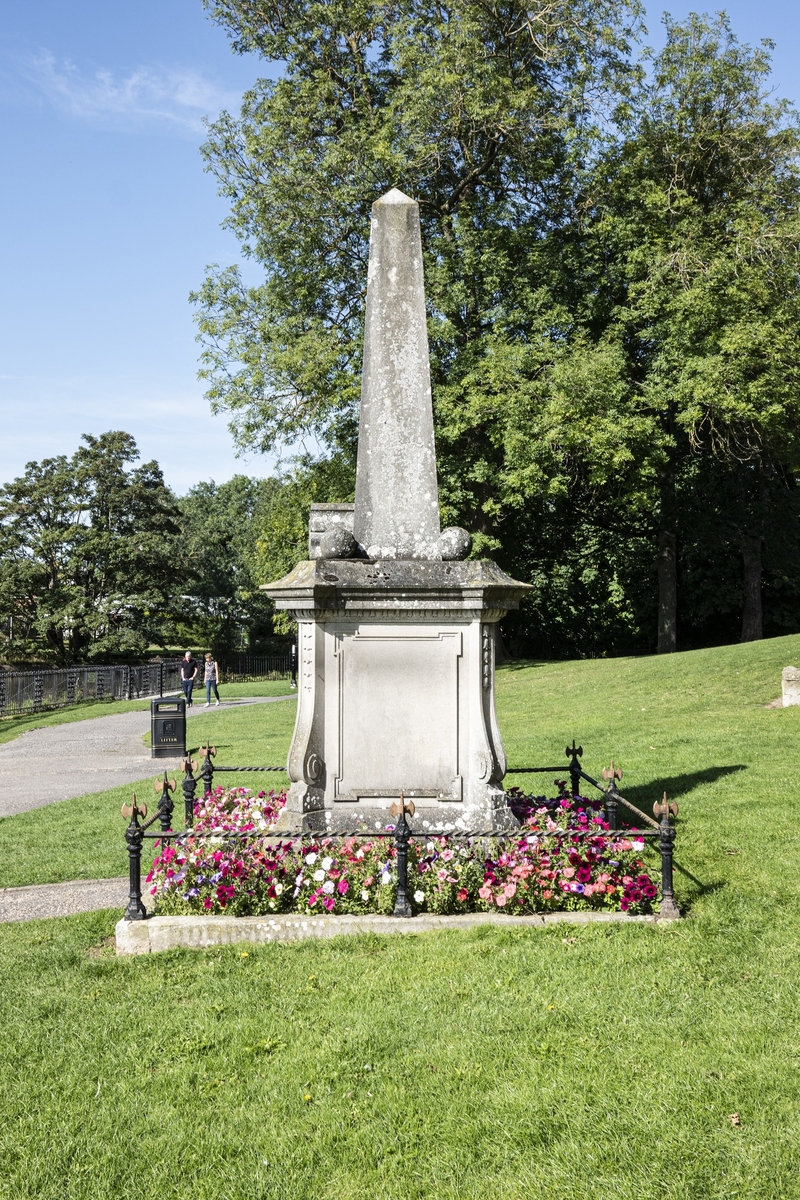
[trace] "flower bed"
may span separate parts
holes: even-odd
[[[285,794],[218,788],[196,805],[195,829],[176,843],[157,843],[153,868],[147,877],[157,914],[226,913],[230,915],[266,915],[280,912],[311,913],[391,914],[398,889],[393,838],[331,838],[308,835],[296,841],[265,838],[285,803]],[[408,858],[408,888],[415,913],[457,914],[479,911],[504,911],[513,915],[567,910],[649,912],[659,891],[638,856],[644,842],[610,832],[599,802],[567,797],[561,783],[555,799],[510,793],[510,804],[523,825],[512,837],[470,842],[456,836],[411,839]]]

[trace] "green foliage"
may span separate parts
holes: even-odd
[[[179,609],[179,637],[187,643],[211,647],[218,653],[257,647],[260,638],[272,633],[272,604],[258,589],[256,536],[263,511],[270,511],[278,484],[272,480],[257,480],[238,475],[226,483],[200,482],[179,503],[181,525],[180,580],[184,602]]]
[[[142,654],[151,643],[163,644],[169,628],[169,598],[176,565],[173,558],[178,512],[156,461],[132,467],[139,455],[134,439],[124,432],[109,432],[97,438],[84,434],[84,445],[69,459],[63,456],[27,465],[25,474],[0,490],[0,613],[5,627],[0,638],[0,652],[12,660],[30,658],[61,663],[111,659]]]
[[[205,156],[232,208],[228,224],[264,275],[263,284],[246,287],[236,268],[210,271],[196,298],[211,405],[229,411],[240,442],[263,449],[314,435],[324,461],[304,462],[288,487],[290,538],[280,540],[281,519],[268,519],[263,562],[271,565],[303,543],[300,500],[342,500],[354,442],[370,202],[392,185],[418,198],[423,231],[442,517],[474,531],[476,554],[493,553],[539,593],[513,635],[520,646],[559,654],[653,645],[656,634],[656,550],[660,538],[678,538],[682,635],[695,639],[757,594],[763,569],[767,629],[776,629],[800,597],[792,529],[794,480],[800,465],[800,382],[794,349],[798,339],[798,126],[792,109],[767,95],[770,45],[739,45],[725,16],[666,20],[667,45],[642,68],[630,56],[639,7],[622,2],[486,6],[467,0],[434,6],[418,0],[379,5],[208,0],[207,8],[242,50],[284,65],[279,81],[260,81],[246,94],[239,118],[226,113],[211,129]],[[738,491],[747,493],[753,469],[769,477],[768,505],[739,503],[740,530],[734,539],[703,515],[703,481],[715,476],[718,460]],[[557,590],[559,620],[529,636]],[[719,569],[731,585],[712,606]],[[584,550],[558,559],[556,545]]]

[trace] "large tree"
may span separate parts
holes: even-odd
[[[0,489],[0,615],[3,621],[2,652],[10,660],[50,661],[61,664],[141,655],[151,643],[163,645],[170,628],[171,602],[177,564],[177,508],[156,461],[133,466],[139,456],[134,439],[125,432],[110,432],[98,437],[83,435],[84,445],[70,458],[63,456],[27,464],[25,474]]]
[[[642,462],[654,482],[652,510],[656,529],[659,588],[659,650],[675,649],[678,618],[678,537],[680,500],[690,496],[689,481],[698,477],[691,460],[704,460],[731,496],[739,516],[738,548],[743,572],[742,638],[761,637],[761,552],[771,495],[782,477],[788,481],[800,467],[800,370],[795,349],[800,335],[800,214],[799,135],[795,112],[769,96],[770,45],[753,48],[738,43],[724,14],[711,21],[692,14],[683,24],[665,18],[667,39],[632,101],[618,111],[619,136],[587,181],[580,224],[568,233],[582,269],[573,309],[597,347],[617,346],[623,357],[629,411],[650,425],[649,450]]]
[[[546,336],[553,323],[543,249],[548,231],[568,218],[574,193],[576,167],[600,121],[631,81],[626,41],[639,9],[635,0],[550,0],[532,6],[512,0],[487,6],[478,0],[431,3],[426,0],[336,0],[288,5],[272,0],[224,0],[206,5],[242,49],[283,65],[280,80],[261,80],[245,95],[240,116],[224,114],[210,130],[205,155],[232,207],[228,223],[240,239],[245,255],[264,269],[263,283],[247,286],[237,268],[211,271],[197,296],[205,373],[213,406],[230,412],[240,441],[266,449],[312,435],[326,454],[353,444],[359,388],[370,205],[391,186],[399,186],[420,202],[444,501],[474,528],[492,536],[498,507],[491,480],[501,462],[495,399],[484,401],[493,381],[518,372],[519,349]],[[466,421],[451,410],[471,405]]]
[[[359,378],[369,205],[385,189],[397,184],[419,200],[423,230],[442,516],[477,532],[476,553],[488,549],[537,587],[525,616],[509,627],[519,644],[544,648],[538,626],[548,623],[572,653],[646,644],[657,634],[662,651],[676,647],[680,564],[692,561],[695,584],[700,555],[678,541],[689,511],[698,512],[697,461],[721,464],[725,479],[738,480],[739,547],[709,520],[706,541],[717,529],[719,553],[741,556],[744,636],[758,636],[757,580],[771,497],[784,488],[774,512],[788,514],[796,464],[797,387],[791,349],[797,336],[797,133],[790,110],[765,96],[769,49],[739,46],[725,18],[667,22],[667,46],[640,72],[628,53],[639,7],[616,0],[597,3],[359,2],[279,3],[275,0],[224,0],[206,5],[241,49],[283,65],[280,80],[259,82],[246,94],[240,116],[224,115],[211,129],[205,155],[232,207],[229,223],[264,279],[247,286],[237,268],[210,271],[196,298],[209,396],[217,410],[227,410],[242,444],[268,449],[311,436],[318,448],[281,490],[282,504],[346,498],[350,490]],[[300,520],[271,505],[261,535],[263,565],[285,557],[287,522],[300,546]],[[769,482],[753,499],[753,477]]]

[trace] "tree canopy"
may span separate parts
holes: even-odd
[[[535,587],[524,614],[507,622],[507,635],[521,650],[579,653],[675,644],[732,633],[753,638],[766,629],[783,633],[800,589],[796,528],[800,390],[794,351],[798,336],[798,128],[794,111],[769,96],[770,45],[740,45],[726,17],[665,20],[666,43],[660,52],[635,58],[640,6],[620,1],[485,5],[475,0],[281,4],[278,0],[208,0],[209,14],[229,32],[235,48],[283,65],[279,80],[260,80],[245,94],[240,115],[225,114],[210,128],[204,154],[231,206],[228,222],[264,280],[248,287],[237,268],[211,269],[196,297],[208,394],[215,409],[229,411],[240,444],[269,450],[314,440],[317,460],[305,456],[264,511],[260,544],[264,569],[288,524],[300,546],[300,502],[348,499],[352,484],[370,204],[393,185],[421,203],[442,515],[473,530],[477,554],[489,552]]]

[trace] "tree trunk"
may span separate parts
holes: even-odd
[[[761,558],[762,540],[759,536],[742,537],[741,548],[743,567],[744,597],[741,642],[746,642],[763,639],[762,592],[761,588],[762,578],[762,562]]]
[[[660,507],[658,533],[658,587],[659,599],[657,652],[662,653],[675,653],[677,646],[677,581],[675,463],[671,461],[662,475],[660,490]]]

